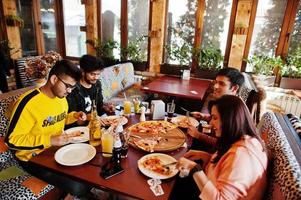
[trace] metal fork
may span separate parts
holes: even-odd
[[[180,107],[181,109],[187,113],[187,112],[189,113],[191,112],[183,107]]]
[[[189,126],[191,125],[190,118],[190,112],[188,111],[186,112],[187,122]]]
[[[166,164],[165,164],[161,166],[166,167],[177,164],[178,161],[176,161]]]

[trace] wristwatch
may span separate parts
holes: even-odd
[[[190,170],[189,175],[192,176],[195,172],[202,171],[203,170],[201,165],[199,164],[196,165]]]

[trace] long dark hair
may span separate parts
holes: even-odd
[[[265,150],[264,144],[261,139],[257,133],[256,128],[254,124],[251,116],[247,107],[243,101],[239,97],[232,95],[223,95],[222,97],[214,101],[210,101],[210,111],[215,105],[220,116],[221,124],[221,137],[218,138],[217,145],[217,156],[213,159],[213,163],[218,162],[221,157],[228,151],[232,144],[240,140],[245,135],[249,135],[249,136],[257,138],[263,146],[263,150]]]

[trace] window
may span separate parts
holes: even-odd
[[[33,12],[32,8],[33,8],[32,4],[32,0],[24,0],[20,1],[17,1],[17,4],[18,14],[24,21],[24,27],[20,29],[21,42],[22,48],[22,52],[23,56],[39,55],[38,54],[36,44],[37,44],[36,37],[35,29]]]
[[[139,43],[139,47],[141,48],[142,52],[140,52],[144,61],[147,60],[147,52],[148,42],[145,36],[149,35],[148,34],[149,18],[149,1],[147,0],[128,0],[128,41],[130,42],[134,42],[138,40],[139,38],[143,39],[141,43]]]
[[[107,0],[102,0],[102,6],[101,4],[102,12],[102,17],[101,15],[102,21],[102,33],[101,38],[102,42],[113,40],[119,44],[120,44],[120,21],[121,5],[120,1],[116,2],[117,1]],[[115,49],[114,48],[113,53],[115,58],[119,58],[120,56],[119,50]]]
[[[195,14],[197,6],[197,0],[184,0],[180,1],[176,0],[169,0],[167,19],[167,29],[165,39],[165,49],[168,49],[165,53],[164,62],[174,64],[181,64],[187,65],[191,62],[192,52],[194,42],[195,24]]]
[[[41,25],[43,36],[44,44],[46,53],[47,52],[51,50],[56,51],[57,51],[57,45],[56,38],[57,40],[56,33],[55,13],[54,8],[54,1],[52,0],[40,0],[40,5],[41,21]]]
[[[206,4],[204,18],[204,22],[202,36],[202,47],[205,48],[211,44],[212,45],[217,48],[219,48],[222,52],[224,55],[226,49],[227,37],[229,25],[230,16],[231,14],[232,0],[222,0],[224,1],[216,0],[206,0]]]
[[[81,4],[81,0],[63,0],[63,6],[64,22],[65,40],[66,52],[66,56],[75,57],[80,57],[84,54],[86,54],[86,33],[80,31],[80,26],[85,26],[85,6]]]
[[[267,0],[265,1],[258,1],[257,11],[252,39],[251,44],[249,56],[258,55],[274,56],[279,39],[280,32],[285,12],[286,5],[288,0]],[[246,71],[252,71],[251,65],[247,65]]]
[[[299,1],[299,3],[297,13],[295,19],[294,29],[291,36],[290,40],[289,49],[289,53],[294,51],[297,47],[301,45],[301,13],[301,1]]]

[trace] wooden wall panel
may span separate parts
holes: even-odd
[[[245,49],[247,40],[247,35],[235,34],[233,34],[229,59],[228,64],[229,67],[233,67],[239,69],[240,71],[242,63]],[[237,11],[235,19],[235,24],[243,24],[247,26],[249,26],[250,22],[250,18],[252,6],[252,1],[250,0],[249,1],[245,0],[242,0],[238,2],[238,4]]]
[[[149,61],[149,71],[152,72],[160,72],[160,65],[162,62],[163,49],[164,45],[163,46],[164,40],[164,34],[163,36],[165,25],[165,15],[166,11],[167,1],[163,0],[158,0],[154,1],[151,1],[151,8],[152,16],[150,22],[150,30],[149,34],[150,38],[150,49],[149,54],[150,52]]]
[[[85,5],[86,19],[86,39],[89,40],[93,40],[97,38],[98,38],[98,34],[97,17],[98,17],[97,13],[98,9],[96,8],[98,7],[97,0],[88,0],[90,1],[86,1]],[[87,44],[87,53],[90,54],[95,55],[95,51],[93,47],[91,45]]]
[[[12,48],[14,48],[14,52],[17,50],[15,49],[19,49],[21,50],[17,52],[10,56],[14,59],[16,59],[22,57],[21,43],[20,32],[19,27],[7,26],[6,27],[6,34]],[[1,1],[3,8],[3,14],[4,16],[11,15],[16,15],[17,11],[16,6],[16,4],[14,0],[3,0]]]

